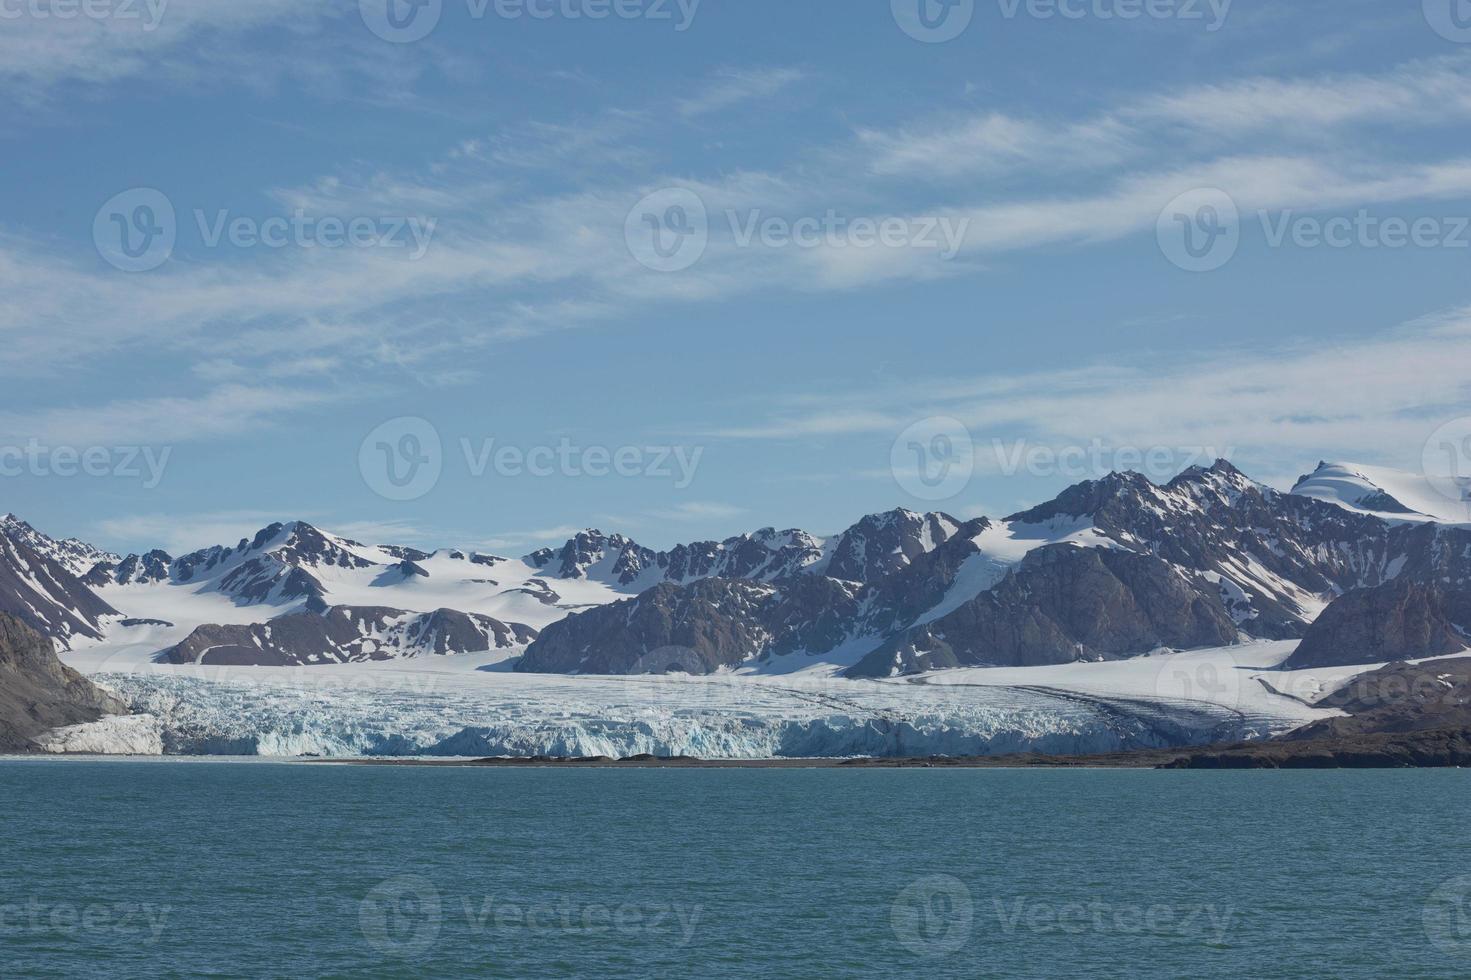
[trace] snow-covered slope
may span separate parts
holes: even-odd
[[[1322,463],[1315,472],[1302,478],[1291,490],[1292,494],[1330,502],[1352,512],[1374,516],[1392,522],[1436,522],[1448,524],[1471,524],[1471,479],[1466,480],[1462,500],[1453,500],[1432,480],[1423,475],[1354,463]]]

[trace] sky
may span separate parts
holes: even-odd
[[[1159,479],[1223,456],[1259,480],[1284,487],[1325,459],[1407,468],[1467,464],[1471,435],[1471,4],[1458,0],[338,0],[0,0],[0,391],[0,510],[121,552],[232,543],[270,521],[302,519],[362,540],[523,554],[594,526],[658,547],[772,527],[831,532],[891,507],[1003,517],[1116,467]]]

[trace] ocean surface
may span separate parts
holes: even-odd
[[[157,976],[814,977],[1462,977],[1471,976],[1471,774],[1459,771],[1177,773],[1140,771],[604,771],[394,768],[227,762],[0,761],[0,976],[13,977]]]

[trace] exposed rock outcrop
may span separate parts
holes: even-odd
[[[1003,583],[930,624],[907,632],[876,650],[849,672],[851,676],[883,676],[967,665],[1024,666],[1115,659],[1161,648],[1190,648],[1228,645],[1236,641],[1237,631],[1217,592],[1204,580],[1192,579],[1161,559],[1121,550],[1060,545],[1034,550]]]
[[[776,592],[772,586],[736,580],[706,579],[685,587],[663,584],[636,598],[576,614],[548,627],[515,668],[521,672],[611,674],[711,673],[723,666],[736,666],[760,651],[770,635],[761,621]]]
[[[51,729],[96,721],[106,715],[124,713],[127,706],[59,661],[51,641],[14,616],[0,614],[0,752],[30,751],[33,738]]]
[[[1435,657],[1466,650],[1469,644],[1459,624],[1471,624],[1471,591],[1447,588],[1437,583],[1425,583],[1400,577],[1377,587],[1352,591],[1334,601],[1311,626],[1299,646],[1284,665],[1285,669],[1364,664]]]
[[[169,662],[226,665],[294,666],[384,660],[402,657],[463,654],[515,648],[532,642],[537,632],[521,624],[506,624],[489,617],[445,609],[422,614],[384,608],[316,605],[313,610],[281,616],[262,624],[200,626],[179,644],[163,652],[159,659]]]

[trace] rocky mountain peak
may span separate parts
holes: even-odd
[[[950,539],[962,523],[944,513],[917,514],[904,508],[866,516],[839,536],[824,572],[829,577],[845,581],[868,582],[888,575],[906,566],[916,558],[932,551]]]
[[[1009,516],[1006,520],[1011,523],[1042,524],[1059,517],[1075,518],[1095,517],[1121,500],[1135,501],[1156,498],[1160,488],[1142,474],[1128,471],[1111,473],[1098,479],[1081,482],[1066,489],[1051,501],[1028,510]]]
[[[25,546],[30,550],[56,561],[74,575],[81,577],[88,573],[97,563],[105,561],[118,562],[120,557],[75,538],[60,540],[40,532],[27,522],[8,512],[0,520],[0,534]]]

